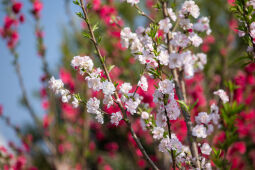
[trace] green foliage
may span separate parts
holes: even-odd
[[[239,22],[238,30],[240,30],[244,32],[245,34],[242,38],[242,39],[248,47],[252,47],[254,48],[253,52],[255,50],[253,42],[253,38],[250,35],[250,24],[255,21],[255,17],[254,15],[255,9],[254,11],[253,6],[247,6],[247,1],[243,0],[236,0],[234,6],[230,7],[230,10],[238,20]],[[244,59],[248,59],[248,61],[242,64],[244,65],[244,66],[252,62],[255,62],[255,60],[254,56],[252,52],[247,52],[247,54]],[[242,61],[244,60],[240,60],[238,61]]]
[[[230,146],[230,145],[239,140],[239,139],[236,126],[235,125],[237,117],[238,119],[238,114],[244,110],[245,108],[245,106],[241,104],[238,104],[235,102],[232,103],[227,103],[223,104],[223,106],[221,110],[221,116],[223,120],[223,125],[222,130],[224,130],[226,137],[226,138],[223,143],[218,143],[220,144],[216,147],[220,148],[218,150],[214,148],[213,147],[213,152],[212,159],[216,166],[221,169],[227,169],[231,166],[226,159],[226,157],[225,156],[222,160],[221,153],[223,150],[225,155],[226,154],[228,149]]]
[[[80,12],[76,12],[76,15],[81,18],[84,19],[84,17],[82,13]]]
[[[77,0],[76,0],[72,2],[74,3],[73,4],[80,6],[80,2]]]

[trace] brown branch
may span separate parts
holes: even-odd
[[[131,123],[128,118],[127,115],[127,114],[116,91],[115,91],[114,95],[117,101],[117,103],[121,110],[123,115],[124,115],[124,119],[127,124],[128,128],[130,131],[140,150],[143,154],[144,157],[150,165],[154,170],[159,170],[159,169],[150,158],[146,152],[143,146],[138,138],[131,125]],[[89,20],[87,12],[84,5],[83,0],[80,0],[80,5],[81,7],[85,18],[84,19],[88,27],[93,44],[96,50],[102,66],[108,80],[108,81],[112,83],[110,76],[105,63],[102,55],[99,49],[98,44],[91,26]]]
[[[188,137],[188,141],[192,156],[193,157],[196,159],[195,166],[200,169],[200,163],[198,155],[197,145],[195,139],[192,135],[192,124],[189,113],[183,108],[181,107],[182,114],[185,120],[185,121],[187,128]],[[182,91],[180,87],[181,84],[180,81],[183,83],[185,82],[181,79],[183,78],[179,79],[179,76],[176,69],[173,69],[172,72],[175,82],[176,92],[179,99],[184,101],[184,96]],[[163,15],[166,19],[168,17],[167,6],[167,2],[161,0],[162,8],[163,6],[162,12],[163,10]],[[170,43],[171,38],[171,34],[169,33],[167,34],[167,38],[168,52],[171,53],[172,51],[172,47]],[[175,25],[175,29],[177,28]]]

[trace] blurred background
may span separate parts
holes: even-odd
[[[28,96],[38,115],[41,117],[45,114],[41,107],[41,103],[38,97],[38,91],[41,87],[40,82],[40,78],[42,75],[42,65],[40,57],[37,55],[36,44],[36,39],[34,29],[35,22],[30,11],[32,4],[28,1],[23,1],[24,6],[22,10],[25,15],[25,20],[26,24],[22,24],[19,28],[20,36],[20,43],[18,46],[17,50],[20,55],[21,72],[24,78],[25,85],[27,89],[30,89]],[[57,72],[61,57],[61,44],[63,32],[63,27],[68,28],[69,17],[66,14],[66,3],[67,3],[73,14],[75,10],[75,6],[70,2],[65,2],[65,0],[57,0],[51,1],[45,0],[43,3],[44,9],[41,14],[41,24],[43,27],[45,34],[45,43],[47,47],[47,59],[50,68],[53,72]],[[27,114],[27,110],[20,104],[21,97],[21,93],[14,67],[12,65],[13,57],[9,50],[6,46],[4,41],[0,39],[0,56],[1,54],[0,73],[1,80],[0,87],[0,102],[4,107],[4,112],[8,114],[12,119],[13,123],[22,126],[28,123],[32,123],[31,117]],[[10,140],[18,142],[16,135],[11,129],[7,127],[5,123],[1,121],[0,125],[1,137],[1,141],[5,142]],[[1,10],[0,15],[1,21],[0,25],[3,25],[5,15],[4,6],[0,5]],[[74,16],[74,20],[79,19]]]
[[[88,90],[85,82],[70,66],[71,59],[76,55],[94,56],[93,47],[89,41],[82,36],[87,27],[74,13],[81,10],[71,2],[73,0],[22,0],[22,13],[25,19],[23,24],[18,25],[19,41],[15,50],[19,55],[19,61],[25,87],[28,93],[28,98],[43,126],[43,132],[38,130],[30,116],[22,98],[22,94],[13,63],[14,59],[13,54],[6,46],[6,41],[0,40],[0,76],[1,80],[0,87],[0,103],[3,107],[3,114],[9,117],[12,124],[19,126],[22,132],[21,139],[4,121],[0,120],[0,144],[9,147],[8,142],[11,141],[24,148],[32,155],[32,163],[44,169],[52,169],[52,162],[47,159],[49,153],[43,141],[41,133],[52,140],[56,150],[55,156],[57,161],[53,163],[58,168],[63,166],[84,167],[92,167],[98,169],[110,170],[110,166],[114,169],[130,169],[138,167],[142,169],[148,169],[146,162],[127,129],[123,121],[118,128],[112,126],[107,118],[104,125],[97,124],[86,112],[83,106],[78,109],[73,109],[70,105],[62,103],[47,91],[46,83],[49,77],[45,71],[45,64],[42,59],[46,60],[50,74],[62,79],[71,92],[80,92],[82,97],[86,99],[92,96],[100,98],[102,94]],[[248,64],[239,58],[246,52],[246,45],[238,38],[237,31],[238,23],[229,9],[234,4],[232,0],[205,0],[196,2],[200,8],[201,16],[209,16],[212,35],[205,36],[203,44],[193,52],[202,52],[207,54],[207,63],[202,73],[196,74],[193,78],[186,81],[189,102],[194,103],[199,99],[198,103],[191,114],[193,118],[198,112],[208,110],[211,103],[216,101],[212,99],[212,92],[220,88],[226,89],[231,85],[235,83],[239,85],[241,91],[232,91],[232,99],[240,104],[230,117],[234,116],[233,121],[237,119],[236,115],[242,112],[244,102],[248,107],[245,111],[250,111],[254,106],[254,84],[253,73],[254,65],[244,68]],[[93,25],[99,20],[99,31],[96,33],[102,36],[102,53],[107,56],[107,63],[116,65],[111,75],[120,83],[127,81],[134,85],[138,80],[141,68],[138,62],[134,60],[130,52],[122,48],[120,44],[120,27],[129,26],[134,30],[139,26],[148,26],[148,19],[138,15],[136,9],[125,3],[121,3],[117,0],[91,0],[92,7],[89,12]],[[220,129],[210,139],[210,144],[214,144],[226,152],[230,146],[237,141],[245,141],[250,152],[254,147],[254,142],[249,137],[255,127],[255,118],[252,122],[244,123],[238,127],[240,131],[234,127],[229,130],[235,134],[228,134],[228,130]],[[156,151],[157,146],[149,133],[143,131],[140,121],[134,116],[132,121],[135,131],[141,139],[151,158],[163,168],[169,168],[169,157]],[[172,127],[179,139],[185,143],[187,131],[183,118],[172,123]],[[139,7],[158,20],[161,16],[153,7],[155,0],[140,1]],[[139,94],[144,97],[144,102],[154,108],[154,104],[151,97],[155,89],[153,80],[149,80],[149,92],[145,93],[138,90]],[[6,5],[0,4],[0,27],[6,23]],[[41,2],[43,8],[38,16],[30,10],[35,8],[35,2]],[[230,136],[219,147],[217,142],[223,138],[221,131]],[[245,123],[252,124],[243,137],[242,131]],[[119,110],[115,106],[104,110],[109,114]],[[252,167],[252,159],[248,158],[248,162],[246,167]],[[111,23],[112,18],[117,20],[118,25]],[[177,0],[177,9],[183,1]],[[245,155],[247,159],[251,153],[247,151]],[[34,31],[39,22],[39,31]],[[3,4],[8,4],[8,0],[2,0]],[[99,61],[95,60],[95,65],[98,66]],[[34,142],[36,148],[31,147]],[[221,164],[227,165],[226,161]]]

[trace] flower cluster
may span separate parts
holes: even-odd
[[[51,78],[48,83],[49,83],[49,87],[55,94],[56,95],[61,96],[61,99],[63,103],[67,103],[71,101],[72,99],[72,102],[71,102],[74,108],[77,108],[79,105],[79,100],[74,96],[76,95],[72,95],[69,90],[64,88],[64,84],[61,79],[57,79],[57,80],[53,77],[51,77]]]
[[[12,9],[7,16],[5,16],[4,20],[4,24],[2,28],[0,26],[0,34],[4,40],[5,39],[7,41],[7,45],[9,49],[14,49],[16,46],[18,42],[19,38],[18,30],[19,24],[20,24],[24,23],[25,19],[24,15],[21,12],[23,5],[22,3],[17,1],[11,2],[12,1],[8,2]]]
[[[201,32],[205,32],[209,35],[211,31],[209,25],[209,21],[207,17],[203,17],[199,19],[197,23],[192,24],[189,18],[188,20],[188,15],[192,15],[196,19],[199,15],[199,10],[196,4],[192,1],[186,1],[183,6],[179,12],[178,20],[179,25],[183,32],[179,31],[171,30],[173,24],[171,21],[175,22],[177,17],[172,8],[168,8],[169,17],[166,18],[159,21],[159,29],[165,33],[167,33],[163,35],[170,34],[172,38],[170,43],[175,49],[170,53],[168,52],[163,44],[159,45],[157,51],[161,52],[158,54],[153,53],[153,38],[155,37],[151,37],[152,28],[148,27],[149,28],[138,27],[135,33],[131,32],[130,28],[126,27],[122,29],[121,34],[121,41],[122,45],[126,48],[130,47],[131,52],[134,54],[135,58],[139,60],[141,64],[146,64],[148,68],[156,68],[159,64],[167,66],[171,69],[178,68],[184,68],[185,73],[186,77],[192,77],[195,71],[201,70],[207,61],[205,53],[192,54],[192,52],[188,50],[183,50],[192,45],[196,47],[200,46],[203,41],[202,38],[194,31]]]

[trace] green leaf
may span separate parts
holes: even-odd
[[[100,24],[96,23],[92,28],[92,30],[93,32],[97,30],[99,28],[98,25]]]
[[[115,82],[114,83],[115,89],[117,87],[119,83]]]
[[[81,6],[80,5],[80,4],[78,0],[74,1],[73,0],[73,4]]]
[[[193,104],[189,107],[189,111],[191,111],[197,104],[199,100],[197,99],[194,104]]]
[[[100,35],[97,39],[98,44],[100,44],[102,40],[102,37]]]
[[[182,107],[187,111],[189,111],[189,108],[185,102],[181,100],[176,100],[181,106]]]
[[[81,12],[77,12],[76,15],[81,18],[84,19],[84,17],[82,13]]]
[[[109,74],[111,71],[115,66],[116,65],[111,65],[108,70]]]
[[[91,37],[89,33],[85,32],[83,32],[82,35],[87,38],[91,39]]]
[[[91,9],[92,8],[92,4],[91,3],[87,3],[87,9]]]

